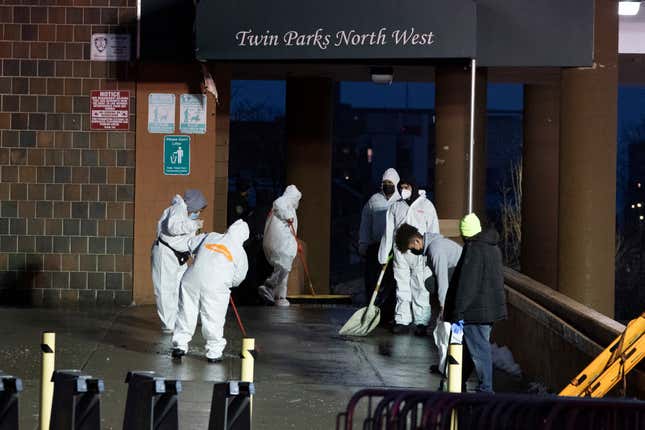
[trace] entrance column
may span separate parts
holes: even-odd
[[[436,125],[435,129],[436,137],[435,149],[436,159],[434,197],[438,214],[441,219],[459,219],[466,214],[468,199],[468,167],[470,108],[470,91],[471,85],[470,68],[462,66],[439,66],[436,71]],[[474,210],[481,218],[485,218],[486,164],[486,102],[487,70],[478,68],[476,82],[475,129]]]
[[[151,247],[156,237],[156,225],[164,209],[169,206],[175,194],[183,195],[186,189],[195,188],[202,191],[209,205],[203,213],[205,231],[212,231],[214,225],[215,213],[221,205],[215,197],[216,171],[215,101],[212,95],[207,95],[206,116],[206,132],[202,134],[190,134],[189,153],[189,173],[184,175],[164,175],[164,138],[168,135],[186,135],[180,132],[180,98],[182,94],[199,94],[201,73],[199,68],[192,64],[149,64],[141,63],[139,67],[137,89],[135,199],[134,250],[134,277],[133,296],[135,304],[149,304],[155,301],[151,277],[150,256]],[[170,110],[169,114],[174,116],[174,129],[165,133],[151,133],[148,128],[149,97],[152,93],[176,96],[174,110]]]
[[[544,284],[557,289],[558,285],[558,219],[560,112],[560,87],[555,84],[536,84],[524,86],[524,132],[522,186],[522,218],[521,269],[524,274]]]
[[[618,36],[618,18],[615,0],[595,0],[595,17],[594,66],[589,68],[565,69],[562,74],[561,92],[560,173],[559,237],[559,291],[609,316],[614,315],[615,225],[616,190],[617,104],[618,71],[617,66]]]
[[[298,211],[299,229],[298,236],[307,243],[308,261],[313,283],[317,293],[329,293],[330,266],[332,141],[334,82],[326,78],[288,78],[286,94],[287,136],[287,184],[295,184],[301,191],[303,195]]]
[[[228,192],[229,139],[230,121],[231,81],[231,69],[230,65],[217,63],[212,69],[213,70],[219,97],[219,102],[216,107],[215,120],[215,140],[216,144],[215,153],[215,182],[213,216],[214,227],[214,231],[223,232],[228,228],[228,212],[227,208]]]

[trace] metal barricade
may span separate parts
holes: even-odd
[[[209,430],[251,430],[251,396],[255,394],[255,388],[253,383],[247,382],[230,381],[226,383],[219,383],[214,385],[209,426]]]
[[[12,376],[4,374],[0,370],[0,430],[19,430],[19,393],[23,390],[22,380]]]
[[[159,376],[155,372],[145,371],[128,372],[125,382],[129,384],[126,403],[123,430],[179,430],[178,405],[178,395],[181,391],[181,382],[176,380],[169,380]]]
[[[62,370],[53,372],[51,380],[54,384],[54,391],[50,424],[50,430],[100,430],[101,426],[100,401],[100,395],[104,390],[104,384],[102,380],[83,374],[78,370]]]
[[[503,395],[433,392],[417,390],[362,390],[352,397],[346,410],[337,416],[337,429],[350,430],[359,428],[364,430],[389,429],[406,430],[459,428],[473,430],[481,429],[492,430],[545,430],[566,429],[641,430],[645,428],[645,402],[620,399],[602,399],[568,398],[553,396]]]

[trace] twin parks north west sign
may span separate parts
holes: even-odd
[[[224,60],[339,60],[376,59],[471,58],[476,54],[476,16],[475,3],[471,0],[330,0],[314,2],[307,0],[203,0],[198,3],[196,16],[197,58]]]
[[[372,46],[377,47],[392,44],[402,47],[408,45],[432,45],[436,40],[434,32],[420,33],[413,27],[403,30],[399,29],[390,31],[384,27],[368,33],[361,33],[354,29],[348,30],[339,30],[334,34],[326,33],[321,27],[312,33],[300,33],[294,29],[282,34],[273,34],[268,30],[263,34],[257,34],[251,29],[237,32],[235,38],[238,47],[277,47],[281,46],[290,47],[300,47],[313,46],[322,51],[343,46],[348,47],[365,47]]]

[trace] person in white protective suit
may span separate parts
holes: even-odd
[[[365,259],[364,285],[366,301],[369,301],[382,268],[379,266],[378,255],[379,245],[382,237],[385,232],[386,212],[391,205],[401,198],[397,188],[400,178],[395,168],[389,168],[382,174],[381,191],[373,194],[364,206],[362,210],[359,234],[359,255]],[[388,324],[394,315],[393,283],[391,265],[384,275],[377,303],[381,309],[381,320]]]
[[[424,190],[415,191],[411,181],[400,182],[402,198],[390,207],[386,216],[386,229],[380,243],[378,258],[381,264],[385,263],[390,253],[394,254],[393,263],[396,288],[395,324],[392,329],[393,333],[400,334],[409,332],[412,323],[416,324],[415,335],[426,336],[431,313],[429,293],[425,286],[425,282],[432,274],[426,263],[426,257],[409,252],[402,252],[394,246],[395,231],[404,223],[414,226],[423,234],[427,232],[439,233],[439,224],[435,206],[426,198]]]
[[[176,195],[172,200],[171,206],[165,209],[157,224],[157,237],[154,242],[151,251],[151,260],[152,278],[158,314],[164,333],[172,333],[174,329],[178,306],[178,298],[180,282],[183,275],[187,268],[187,262],[190,255],[188,251],[188,240],[195,236],[196,232],[203,227],[203,220],[199,219],[200,211],[206,207],[207,203],[203,194],[198,190],[189,189],[185,191],[184,196]]]
[[[230,295],[230,289],[238,286],[245,279],[248,269],[248,260],[243,245],[249,236],[249,228],[245,221],[237,220],[224,234],[214,233],[202,234],[190,240],[189,245],[191,252],[195,255],[193,264],[188,268],[181,281],[179,309],[175,331],[172,340],[173,346],[172,357],[178,360],[187,353],[189,344],[195,331],[199,315],[202,326],[202,334],[206,342],[206,357],[210,363],[220,362],[227,342],[223,335],[225,321]]]
[[[405,224],[397,230],[395,241],[397,249],[409,250],[414,253],[422,252],[428,259],[428,264],[433,271],[437,288],[437,294],[440,308],[437,317],[437,323],[433,333],[433,337],[439,353],[439,362],[429,368],[432,373],[444,375],[450,336],[451,323],[443,321],[443,311],[452,273],[457,266],[462,254],[462,247],[454,241],[439,234],[431,233],[421,234],[415,227]]]
[[[258,289],[260,296],[269,303],[285,307],[290,304],[287,298],[287,288],[288,278],[292,268],[293,261],[298,251],[298,244],[296,238],[298,224],[297,211],[302,194],[295,185],[289,185],[281,197],[275,200],[271,211],[266,220],[263,241],[263,249],[267,260],[273,268],[272,274]]]

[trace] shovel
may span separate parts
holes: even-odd
[[[378,325],[380,321],[380,308],[374,304],[382,281],[388,265],[392,257],[391,254],[383,265],[374,291],[367,307],[362,308],[355,312],[339,331],[339,335],[354,336],[365,336],[372,332]]]

